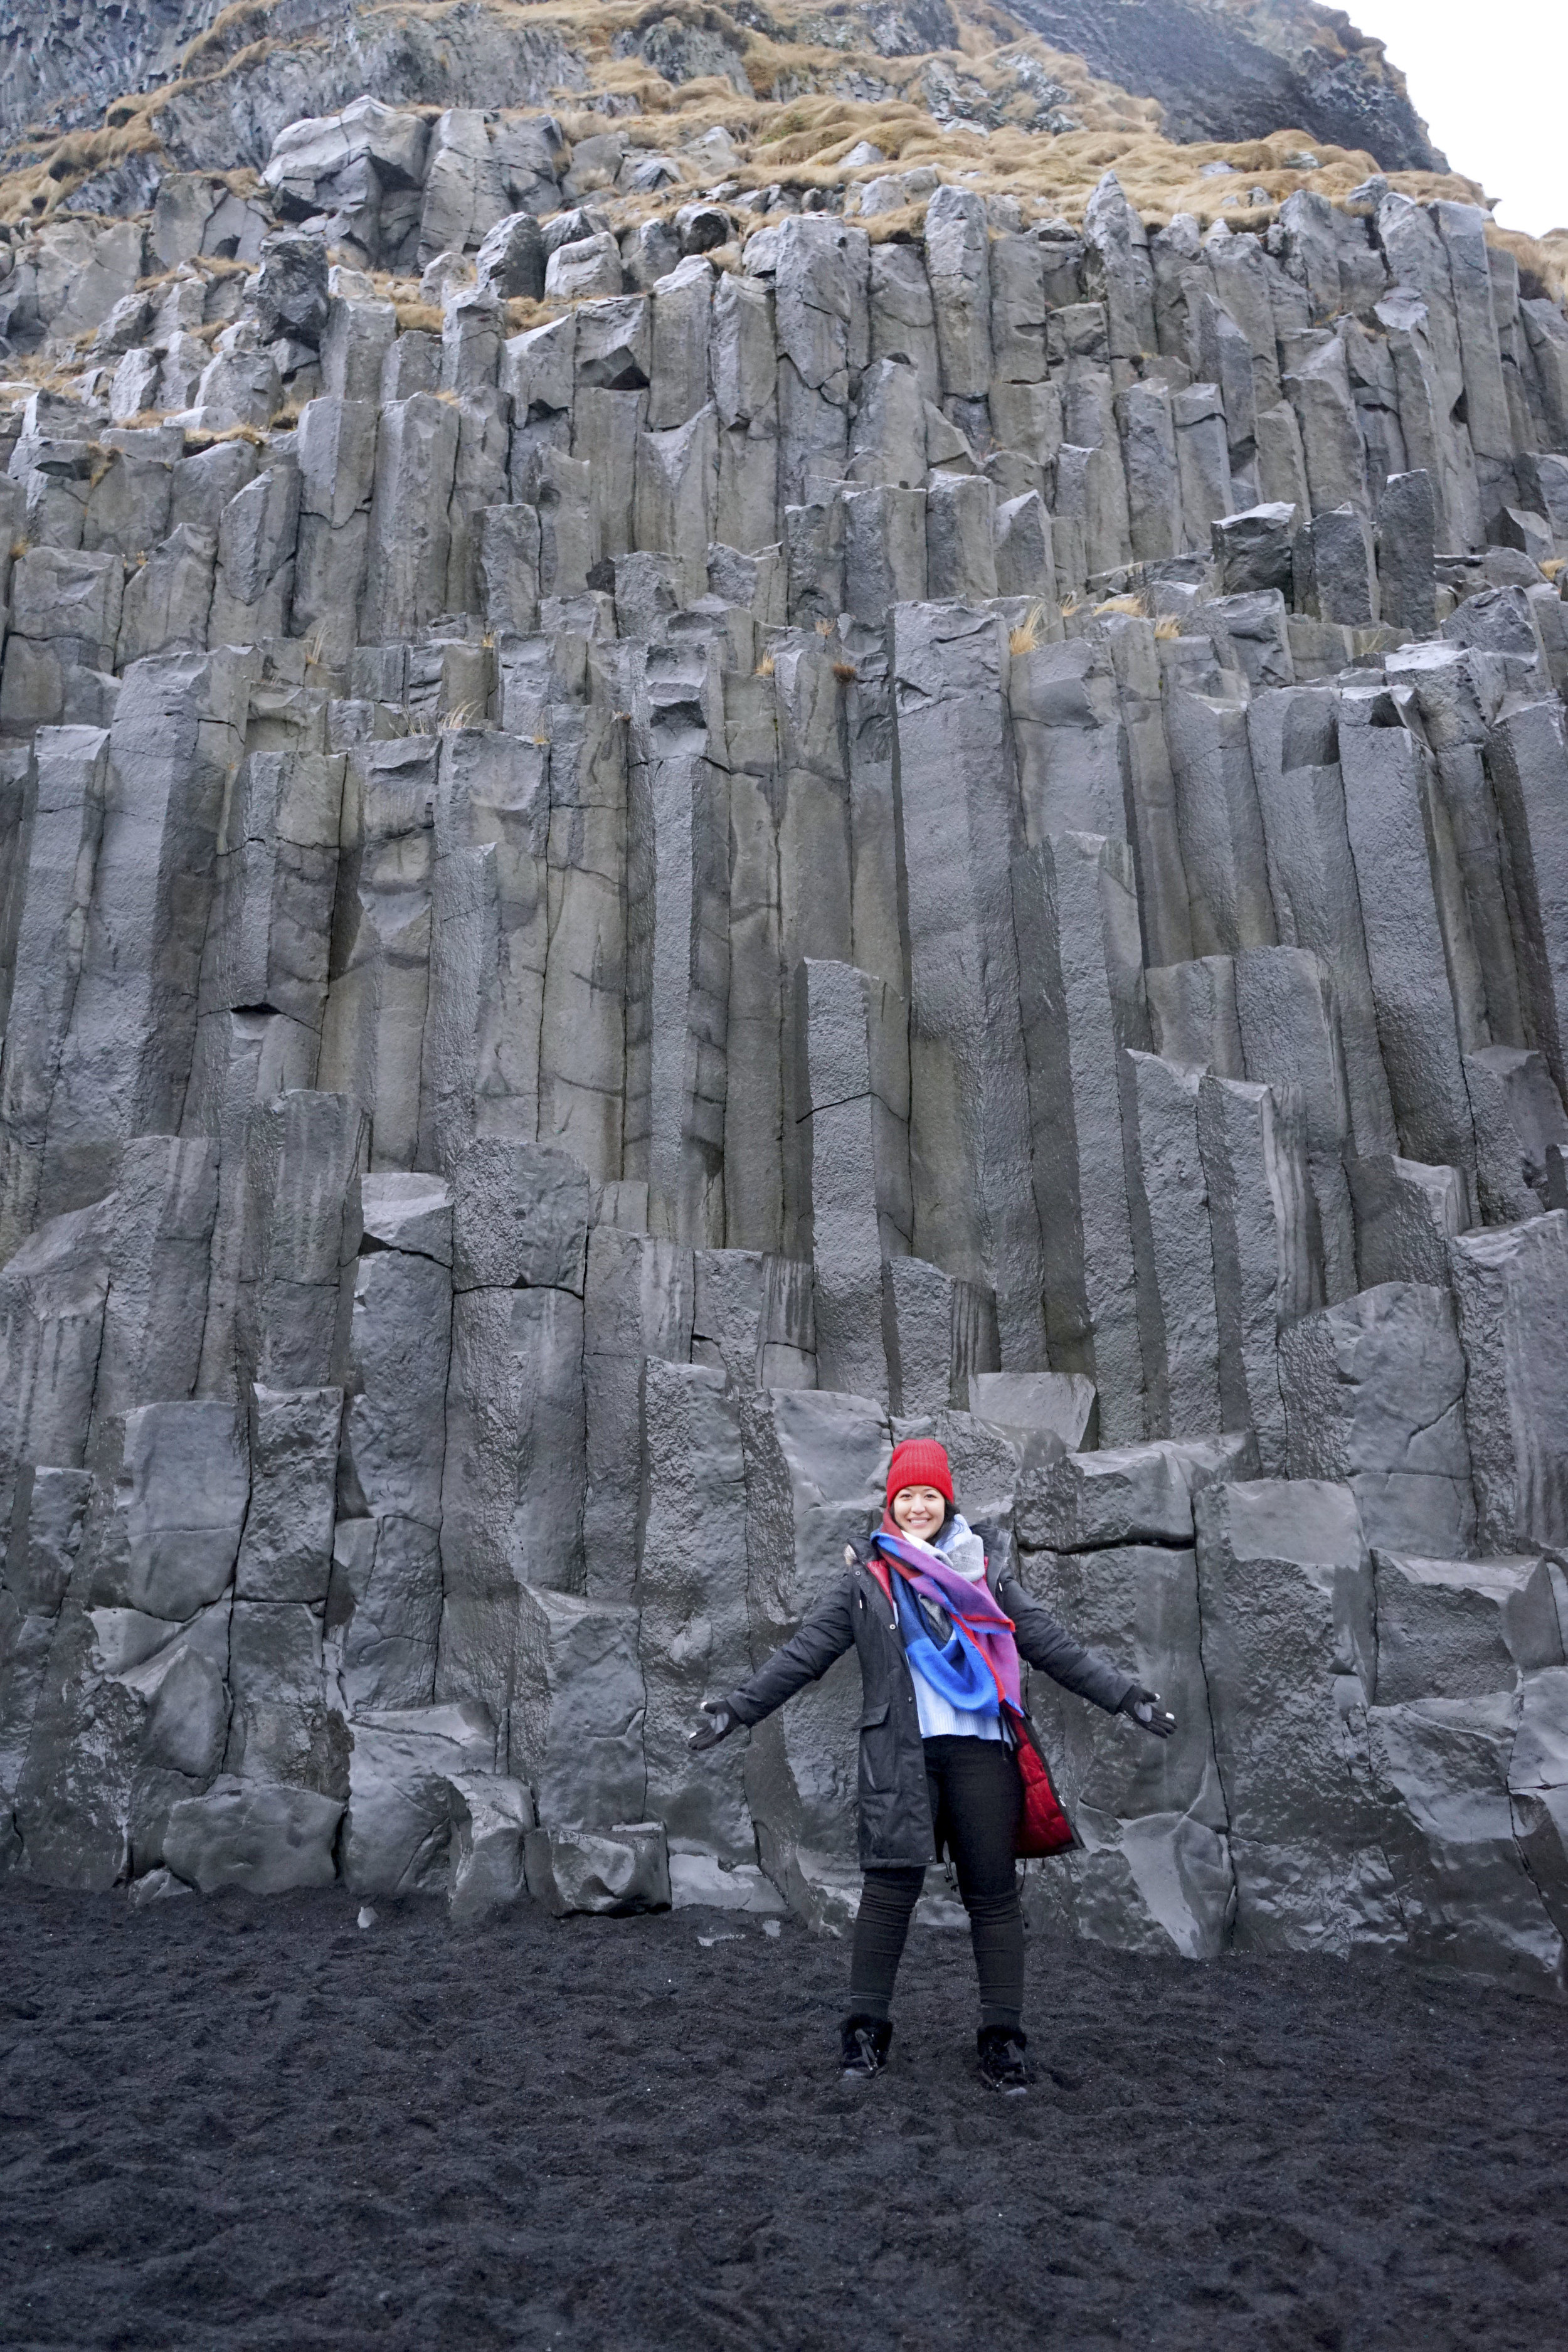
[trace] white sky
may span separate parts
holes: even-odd
[[[1413,100],[1453,169],[1480,182],[1499,202],[1494,217],[1504,226],[1536,236],[1568,224],[1568,140],[1563,121],[1568,100],[1568,5],[1560,0],[1339,0],[1355,26],[1383,41],[1391,59],[1405,73]]]

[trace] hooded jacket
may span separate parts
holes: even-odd
[[[921,1866],[938,1859],[913,1682],[894,1607],[872,1561],[873,1548],[865,1546],[790,1639],[723,1702],[742,1725],[755,1726],[855,1646],[862,1677],[858,1771],[858,1847],[862,1868]],[[976,1527],[987,1551],[987,1580],[997,1601],[1013,1621],[1018,1654],[1025,1662],[1109,1712],[1116,1712],[1136,1682],[1081,1645],[1027,1593],[1011,1566],[1011,1540]]]

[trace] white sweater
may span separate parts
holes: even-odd
[[[1002,1741],[1005,1736],[999,1712],[982,1715],[956,1709],[911,1668],[921,1738],[952,1735]],[[939,1548],[905,1533],[905,1539],[977,1585],[984,1580],[984,1552],[981,1539],[973,1534],[962,1516],[955,1514]]]

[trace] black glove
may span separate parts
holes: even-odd
[[[711,1718],[710,1722],[700,1727],[689,1736],[688,1748],[694,1752],[702,1752],[715,1746],[741,1727],[740,1718],[722,1702],[702,1702],[702,1712]]]
[[[1178,1727],[1174,1716],[1163,1708],[1158,1693],[1135,1684],[1121,1702],[1119,1711],[1131,1717],[1143,1728],[1161,1739],[1169,1738]]]

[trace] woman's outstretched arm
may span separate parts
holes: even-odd
[[[704,1711],[713,1718],[711,1731],[705,1727],[693,1736],[692,1746],[710,1747],[736,1728],[759,1723],[808,1683],[819,1678],[854,1642],[853,1591],[848,1575],[841,1577],[825,1600],[807,1616],[793,1637],[772,1654],[750,1679],[720,1702],[706,1702]]]

